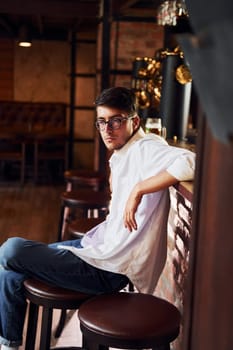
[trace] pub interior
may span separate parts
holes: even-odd
[[[93,102],[100,91],[111,86],[125,86],[133,89],[137,98],[138,111],[144,130],[159,133],[172,145],[189,149],[196,153],[196,171],[194,182],[182,182],[170,188],[171,206],[168,223],[168,234],[167,261],[159,281],[156,295],[174,304],[181,313],[180,334],[170,346],[175,350],[210,350],[214,348],[229,350],[233,342],[232,328],[233,320],[233,234],[231,218],[233,213],[231,202],[233,195],[232,177],[233,173],[233,120],[231,116],[233,86],[230,78],[233,54],[232,33],[233,4],[227,0],[203,3],[199,0],[124,0],[100,0],[78,1],[68,0],[30,1],[9,0],[0,4],[0,189],[3,204],[0,227],[2,233],[0,244],[16,229],[22,232],[30,228],[28,238],[42,240],[49,243],[56,239],[62,193],[66,188],[65,171],[73,169],[106,173],[109,155],[102,143],[95,128],[95,109]],[[24,217],[23,226],[7,226],[13,221],[12,214],[15,218]],[[17,196],[23,195],[25,203],[18,209]],[[77,317],[70,333],[79,333]],[[33,206],[32,201],[40,196],[41,207]],[[23,35],[28,47],[18,46]]]

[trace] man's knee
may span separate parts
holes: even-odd
[[[13,238],[9,238],[6,242],[5,241],[2,245],[0,249],[0,263],[5,269],[9,265],[11,261],[17,259],[17,256],[21,254],[24,247],[25,239],[18,237],[11,237]]]

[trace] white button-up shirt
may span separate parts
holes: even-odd
[[[126,275],[140,292],[153,293],[166,261],[167,243],[167,222],[169,210],[169,193],[167,189],[143,196],[136,213],[137,229],[131,232],[124,227],[123,215],[127,199],[135,184],[165,170],[180,181],[190,180],[194,177],[195,157],[194,153],[184,149],[169,146],[165,140],[155,134],[147,134],[140,128],[124,147],[114,152],[109,161],[110,165],[112,182],[112,197],[108,215],[105,221],[89,231],[82,240],[82,249],[71,247],[62,247],[69,250],[90,264],[98,268]]]

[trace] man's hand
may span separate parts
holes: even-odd
[[[162,171],[162,172],[156,175],[142,181],[135,185],[129,196],[128,200],[127,200],[123,218],[125,227],[129,229],[130,232],[137,229],[137,223],[135,218],[135,214],[140,203],[143,195],[146,194],[156,192],[164,189],[178,182],[178,180],[166,171]]]
[[[137,223],[135,218],[135,214],[139,205],[141,201],[142,195],[139,194],[138,190],[138,186],[136,185],[130,194],[130,195],[126,203],[126,205],[124,213],[124,223],[125,227],[129,229],[130,232],[134,231],[132,230],[137,230]]]

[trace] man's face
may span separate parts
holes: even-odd
[[[104,143],[108,150],[113,151],[122,148],[128,141],[134,132],[139,126],[140,122],[139,118],[136,114],[132,119],[132,115],[128,120],[127,117],[129,117],[126,112],[121,110],[113,108],[102,106],[97,106],[97,120],[100,124],[99,130]]]

